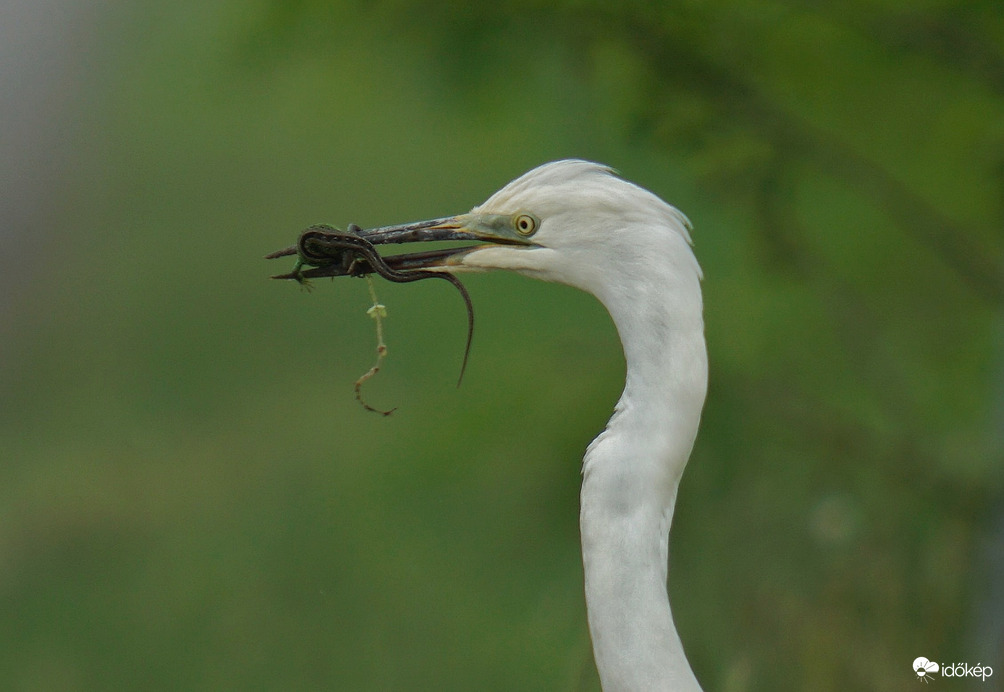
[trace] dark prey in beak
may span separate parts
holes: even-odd
[[[300,234],[296,245],[267,255],[266,259],[299,255],[293,271],[287,274],[273,276],[272,279],[291,279],[303,283],[306,279],[330,276],[361,276],[375,272],[391,282],[404,283],[431,278],[438,278],[450,282],[460,293],[465,303],[468,317],[468,332],[462,364],[457,386],[461,384],[468,360],[474,328],[474,315],[472,302],[466,288],[452,273],[420,269],[429,262],[454,254],[457,250],[437,250],[385,258],[379,255],[373,244],[359,234],[360,228],[354,224],[350,224],[345,232],[327,225],[311,226]],[[311,269],[301,270],[302,265],[310,265]]]

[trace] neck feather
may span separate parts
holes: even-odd
[[[699,280],[695,273],[650,276],[644,285],[661,287],[648,295],[639,285],[622,287],[625,294],[597,295],[614,318],[624,349],[627,368],[626,387],[604,432],[590,446],[584,460],[580,520],[589,624],[598,671],[605,692],[645,690],[700,690],[685,655],[673,621],[667,592],[669,532],[679,483],[696,435],[708,380]]]

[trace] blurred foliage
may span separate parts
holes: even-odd
[[[605,161],[689,213],[704,274],[712,377],[704,422],[674,518],[672,588],[675,616],[691,661],[707,690],[914,689],[908,665],[917,655],[1004,667],[1004,603],[998,589],[1004,417],[1004,17],[997,2],[680,2],[340,3],[137,4],[110,14],[91,59],[95,76],[76,115],[77,151],[47,213],[61,231],[42,240],[31,291],[17,296],[12,354],[0,367],[0,556],[0,673],[17,690],[150,689],[598,689],[585,623],[577,540],[578,459],[609,413],[621,385],[622,363],[614,329],[591,297],[501,274],[468,280],[480,320],[464,388],[452,389],[463,344],[463,309],[446,286],[378,286],[388,316],[389,359],[366,391],[373,404],[401,407],[387,420],[365,413],[352,399],[351,384],[373,361],[365,285],[320,283],[310,295],[264,279],[278,268],[259,259],[311,223],[377,225],[467,210],[510,179],[542,161],[570,155]]]

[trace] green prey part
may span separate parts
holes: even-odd
[[[313,289],[310,281],[303,276],[302,269],[306,266],[314,266],[316,265],[311,265],[300,257],[298,257],[290,273],[293,279],[299,284],[301,288],[309,292]]]

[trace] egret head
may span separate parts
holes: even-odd
[[[514,271],[541,279],[564,283],[594,294],[607,304],[621,288],[634,291],[655,272],[661,280],[651,283],[664,286],[671,277],[696,286],[702,273],[690,248],[689,222],[683,214],[646,190],[616,176],[609,167],[581,160],[561,160],[540,166],[515,179],[467,214],[361,232],[373,244],[439,240],[476,240],[483,244],[439,252],[396,256],[389,259],[408,267],[454,272],[498,269]]]

